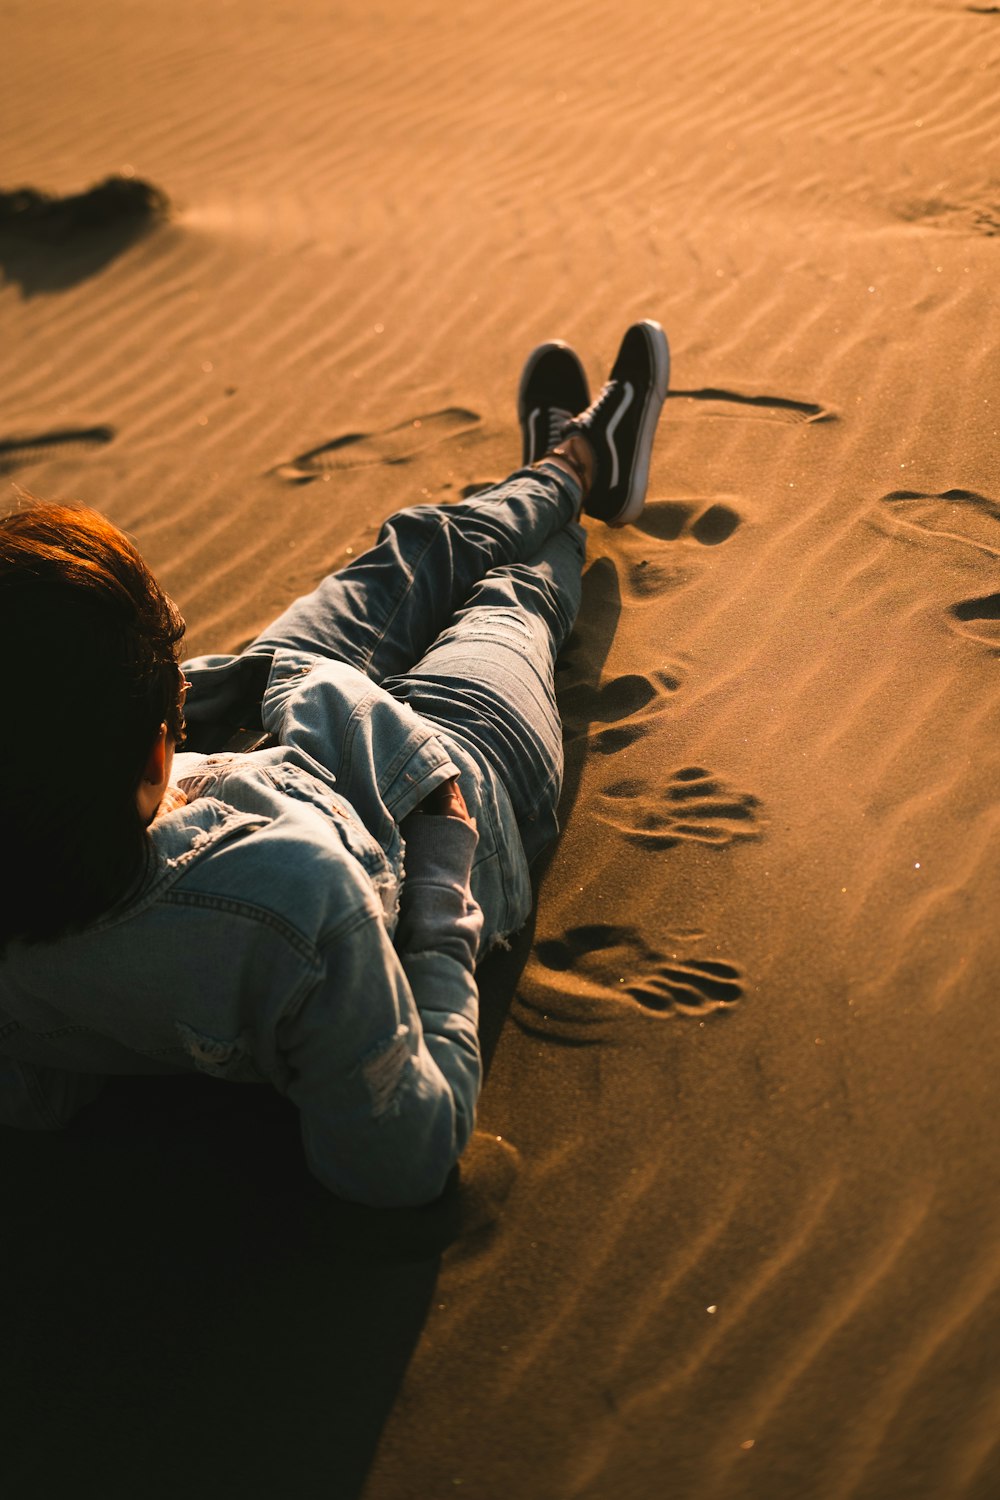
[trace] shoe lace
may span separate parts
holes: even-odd
[[[602,387],[600,392],[588,409],[586,415],[589,424],[599,415],[612,399],[616,397],[620,390],[620,382],[612,380],[605,383]]]
[[[599,421],[604,410],[619,394],[621,387],[618,381],[613,380],[605,383],[597,396],[586,410],[572,419],[570,426],[585,433],[589,433],[595,422]]]
[[[610,381],[605,383],[597,397],[593,400],[585,412],[573,413],[555,407],[549,408],[549,448],[553,447],[566,433],[567,427],[571,430],[579,423],[584,431],[589,429],[593,421],[603,409],[617,394],[620,388],[619,381]]]
[[[548,410],[548,430],[546,451],[551,451],[560,440],[567,425],[572,419],[574,414],[567,410],[553,406]]]

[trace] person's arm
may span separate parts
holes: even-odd
[[[75,1073],[60,1069],[38,1066],[0,1055],[0,1123],[31,1130],[57,1130],[68,1124],[83,1107],[93,1101],[102,1090],[105,1080],[101,1075]]]
[[[474,973],[483,916],[470,891],[471,866],[477,842],[475,824],[469,817],[456,781],[446,783],[423,805],[426,811],[411,815],[403,826],[406,840],[405,871],[395,945],[412,991],[429,1050],[448,1079],[455,1061],[452,1044],[456,1018],[474,1004],[478,1024],[478,993]]]
[[[469,893],[469,873],[477,836],[471,822],[454,817],[416,814],[407,829],[407,868],[394,947],[374,901],[331,934],[321,953],[321,971],[300,1004],[279,1025],[276,1038],[288,1079],[283,1089],[299,1109],[303,1146],[312,1175],[344,1198],[381,1207],[422,1205],[439,1196],[473,1129],[481,1075],[478,1033],[478,994],[473,970],[483,916]]]

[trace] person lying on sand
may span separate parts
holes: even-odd
[[[519,389],[523,466],[507,480],[455,505],[407,508],[384,522],[376,545],[293,604],[240,654],[176,661],[184,622],[126,537],[96,511],[36,502],[0,520],[0,587],[9,721],[2,745],[2,843],[10,881],[0,920],[0,1120],[27,1128],[59,1128],[97,1094],[105,1075],[199,1071],[227,1081],[267,1081],[298,1107],[306,1161],[316,1178],[342,1197],[371,1205],[419,1205],[439,1196],[473,1129],[480,1078],[476,960],[526,921],[532,902],[528,865],[554,837],[563,763],[553,664],[578,612],[585,540],[580,511],[616,526],[635,520],[644,504],[654,432],[667,390],[669,351],[663,329],[649,320],[627,330],[609,380],[592,405],[582,364],[568,345],[548,342],[530,354]],[[235,728],[254,723],[264,748],[226,752]]]

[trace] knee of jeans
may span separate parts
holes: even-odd
[[[529,564],[515,566],[516,587],[520,590],[527,590],[530,602],[526,601],[525,608],[534,616],[544,622],[549,632],[561,642],[572,628],[579,606],[579,584],[574,580],[573,586],[566,587],[543,567]]]
[[[462,635],[465,640],[477,638],[496,642],[501,641],[522,649],[534,640],[534,633],[524,612],[514,607],[500,606],[478,606],[467,613],[462,624]]]
[[[378,542],[381,543],[392,537],[399,539],[407,536],[418,537],[440,528],[444,525],[446,518],[442,507],[430,503],[406,508],[393,513],[384,520],[378,534]]]
[[[562,580],[556,577],[547,562],[543,560],[508,564],[490,571],[471,597],[469,607],[475,609],[491,607],[513,610],[524,616],[550,624],[552,615],[562,618],[568,611],[571,602],[562,596],[573,591],[565,589]]]

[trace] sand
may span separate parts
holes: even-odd
[[[540,880],[534,929],[484,976],[484,1029],[494,1047],[476,1135],[452,1200],[425,1215],[354,1215],[311,1189],[284,1109],[214,1085],[118,1084],[63,1138],[5,1137],[4,1463],[12,1495],[239,1495],[506,1500],[900,1500],[990,1500],[1000,1493],[999,1270],[995,1121],[1000,673],[997,252],[999,8],[935,0],[749,0],[403,5],[35,0],[5,7],[2,188],[73,196],[113,175],[150,185],[170,203],[167,215],[48,233],[0,228],[0,463],[5,485],[94,504],[131,532],[188,617],[190,651],[238,649],[289,597],[369,543],[382,516],[410,502],[452,499],[513,469],[519,452],[514,400],[522,358],[544,337],[571,339],[598,385],[630,320],[657,317],[670,334],[674,365],[643,518],[629,531],[592,526],[582,613],[559,674],[569,756],[562,838]]]

